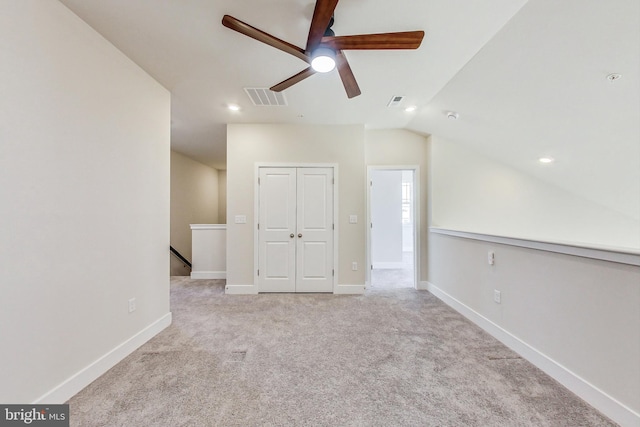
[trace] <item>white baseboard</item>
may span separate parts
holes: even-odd
[[[190,275],[191,279],[226,279],[226,271],[192,271]]]
[[[427,282],[421,282],[421,287],[426,283],[426,289],[441,300],[477,325],[570,390],[595,408],[622,426],[635,427],[640,427],[640,414],[610,396],[541,352],[507,331],[431,283]]]
[[[232,295],[253,295],[258,294],[258,290],[257,286],[251,285],[228,285],[228,283],[225,287],[225,294]]]
[[[334,294],[338,294],[345,295],[350,294],[355,295],[364,294],[365,292],[365,285],[340,285],[340,284],[336,286],[334,290]]]
[[[225,294],[232,295],[253,295],[258,294],[258,290],[257,286],[251,285],[225,285]],[[364,294],[365,290],[365,285],[337,285],[333,293],[336,294]]]
[[[376,269],[403,269],[406,265],[401,261],[397,262],[379,262],[373,263],[373,268]]]
[[[116,347],[51,390],[34,401],[33,404],[61,404],[67,401],[76,394],[110,369],[171,324],[173,315],[169,312],[153,323]]]

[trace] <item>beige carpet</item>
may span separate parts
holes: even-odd
[[[371,289],[384,288],[388,289],[411,288],[415,287],[414,269],[413,266],[413,252],[403,252],[403,264],[402,268],[392,269],[371,269]]]
[[[276,294],[252,296],[224,296],[223,282],[172,277],[171,304],[174,320],[172,325],[70,400],[71,426],[498,426],[611,426],[615,425],[556,382],[425,291],[409,289],[372,289],[362,296]]]

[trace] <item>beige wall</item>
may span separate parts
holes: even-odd
[[[445,228],[537,240],[554,241],[602,247],[640,249],[640,222],[612,210],[523,173],[450,141],[434,136],[431,139],[432,163],[431,196],[433,225]],[[559,164],[549,167],[567,167]]]
[[[364,127],[355,125],[341,126],[252,125],[236,124],[227,126],[227,209],[228,215],[227,244],[227,285],[252,285],[254,280],[254,204],[255,170],[257,162],[292,163],[336,163],[338,167],[338,209],[339,247],[338,284],[365,285],[364,270],[351,271],[351,262],[365,265],[365,190],[366,170],[364,164]],[[234,215],[246,215],[248,224],[234,224]],[[358,224],[349,224],[349,214],[356,214],[360,220]]]
[[[0,300],[0,402],[25,404],[43,399],[47,403],[62,403],[169,323],[169,246],[170,93],[107,41],[57,1],[23,0],[2,2],[0,17],[0,240],[1,295]],[[128,299],[136,298],[137,311],[128,313]]]
[[[187,259],[192,261],[192,236],[190,224],[218,224],[218,171],[210,167],[191,159],[180,153],[171,151],[171,245]],[[171,275],[188,275],[189,271],[172,255],[171,268]]]
[[[218,223],[223,224],[227,224],[227,174],[226,170],[218,170]]]
[[[428,142],[429,138],[406,130],[367,130],[365,134],[365,162],[367,166],[390,166],[413,165],[419,166],[420,170],[420,251],[421,258],[420,263],[421,276],[420,280],[426,280],[428,265],[427,259],[428,243],[428,207],[427,203],[428,195]]]

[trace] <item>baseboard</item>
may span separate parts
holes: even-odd
[[[190,275],[191,279],[226,279],[226,271],[192,271]]]
[[[426,289],[441,300],[487,332],[560,383],[575,394],[614,421],[622,426],[640,427],[640,414],[628,407],[544,354],[480,314],[466,305],[429,282],[421,282],[421,286],[426,283]]]
[[[397,262],[381,262],[373,263],[373,268],[376,269],[403,269],[406,265],[401,261]]]
[[[340,285],[340,284],[336,286],[334,290],[334,294],[349,295],[347,294],[355,295],[364,294],[365,290],[365,285]]]
[[[418,281],[418,283],[416,289],[419,290],[429,290],[429,282],[425,281]]]
[[[257,286],[251,285],[231,285],[227,284],[225,287],[225,294],[232,295],[253,295],[258,294],[258,290]]]
[[[225,285],[225,294],[232,295],[253,295],[258,294],[258,290],[257,286],[251,285]],[[365,285],[337,285],[333,293],[336,294],[364,294],[365,290]]]
[[[31,404],[61,404],[67,401],[76,394],[110,369],[171,324],[173,315],[169,312],[153,323],[116,347],[51,390],[36,400]]]

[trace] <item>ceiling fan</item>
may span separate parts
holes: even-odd
[[[325,72],[337,67],[340,76],[349,99],[362,94],[344,54],[343,50],[414,49],[418,49],[424,36],[424,31],[417,31],[341,36],[336,36],[331,29],[334,20],[332,16],[339,0],[317,0],[313,15],[305,49],[300,48],[256,28],[229,15],[225,15],[221,21],[224,26],[292,55],[310,64],[307,68],[291,77],[271,87],[270,90],[277,92],[282,91],[318,72]],[[322,68],[322,62],[328,62],[330,67]]]

